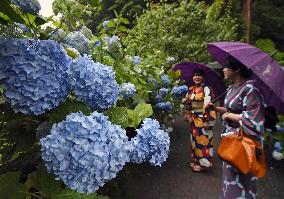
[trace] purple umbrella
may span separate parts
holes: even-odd
[[[283,87],[284,79],[284,71],[282,67],[268,54],[257,48],[248,44],[240,42],[216,42],[208,44],[208,50],[213,57],[222,65],[228,56],[232,56],[238,60],[248,68],[252,70],[253,74],[252,79],[256,79],[256,85],[262,92],[264,96],[266,104],[275,108],[279,113],[284,114],[284,85]]]
[[[194,84],[194,82],[192,80],[193,74],[197,69],[201,69],[204,71],[205,75],[205,83],[210,87],[211,87],[215,99],[223,93],[226,89],[223,79],[216,71],[212,69],[208,66],[198,63],[191,62],[187,62],[185,63],[181,63],[176,65],[173,69],[175,71],[179,69],[181,72],[181,74],[180,79],[185,80],[185,84],[189,86],[195,85]]]

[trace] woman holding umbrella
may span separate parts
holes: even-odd
[[[226,136],[232,134],[238,134],[240,126],[242,128],[245,134],[258,141],[262,140],[264,129],[264,112],[263,99],[259,91],[255,86],[255,81],[250,79],[252,72],[243,64],[231,56],[229,55],[223,64],[224,68],[223,71],[225,80],[230,80],[234,83],[228,88],[224,103],[224,107],[216,107],[212,102],[205,106],[223,114],[222,115],[222,119],[224,120],[225,130],[221,136]],[[232,166],[225,162],[223,162],[223,191],[221,198],[227,199],[236,198],[256,198],[257,193],[256,188],[256,178],[250,174],[244,175]]]
[[[211,89],[204,82],[205,78],[205,72],[201,69],[196,69],[193,73],[192,78],[194,85],[189,88],[189,91],[185,98],[181,101],[188,107],[184,116],[191,125],[191,130],[190,138],[191,136],[192,161],[190,164],[193,172],[200,172],[204,171],[208,168],[212,167],[213,145],[213,134],[212,129],[215,123],[216,117],[215,111],[211,111],[204,108],[204,104],[209,103],[213,98],[213,94]]]

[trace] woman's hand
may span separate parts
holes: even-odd
[[[210,109],[215,110],[216,108],[215,104],[211,103],[213,102],[209,102],[205,104],[204,105],[205,110],[206,108]]]
[[[184,104],[188,103],[188,97],[187,99],[186,97],[182,99],[182,103]]]
[[[228,118],[229,112],[224,112],[226,113],[222,114],[222,120],[227,120]]]

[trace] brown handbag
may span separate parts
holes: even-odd
[[[244,134],[243,130],[241,127],[238,135],[234,134],[232,135],[224,136],[221,141],[218,148],[217,153],[220,158],[228,163],[238,169],[241,173],[246,174],[250,173],[259,178],[264,177],[266,172],[266,165],[264,151],[262,147],[260,142],[253,139]]]

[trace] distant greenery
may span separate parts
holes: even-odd
[[[206,43],[211,41],[232,40],[236,40],[236,31],[237,27],[236,20],[230,16],[230,11],[226,9],[226,14],[222,16],[217,16],[208,17],[207,12],[209,8],[204,2],[198,3],[191,1],[186,4],[182,3],[180,4],[168,4],[155,6],[155,7],[143,14],[137,19],[137,24],[133,29],[129,31],[129,34],[125,40],[125,45],[138,54],[149,53],[156,54],[161,51],[180,60],[187,59],[194,61],[207,61],[210,59],[206,50]]]

